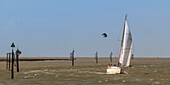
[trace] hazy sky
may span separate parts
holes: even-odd
[[[51,56],[49,57],[56,56],[69,56],[71,52],[74,48],[76,56],[94,56],[95,52],[98,51],[100,56],[109,56],[110,52],[114,52],[114,56],[119,54],[120,43],[123,27],[124,18],[125,14],[128,14],[128,21],[132,34],[134,45],[134,56],[156,56],[154,57],[162,56],[170,56],[170,37],[170,0],[0,0],[0,56],[5,56],[7,52],[10,52],[11,50],[10,46],[13,41],[16,44],[22,52],[22,56]],[[104,32],[108,34],[108,38],[103,38],[101,34]]]

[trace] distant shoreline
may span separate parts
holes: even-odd
[[[48,61],[59,60],[70,60],[70,58],[54,58],[48,57],[50,58],[46,57],[26,57],[24,58],[20,58],[19,61],[46,61],[50,60]],[[0,58],[0,61],[6,61],[6,58],[2,57],[4,58]]]
[[[23,57],[18,60],[20,61],[48,61],[61,60],[67,61],[68,60],[72,60],[68,57]],[[136,57],[133,59],[170,59],[170,57]],[[74,59],[96,59],[93,57],[77,57]],[[2,57],[1,56],[0,61],[6,61],[6,57]],[[111,59],[108,57],[99,57],[99,59]],[[114,56],[113,59],[117,59],[117,57],[115,58]]]

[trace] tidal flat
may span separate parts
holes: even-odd
[[[6,62],[1,60],[0,65],[0,85],[169,85],[170,83],[170,58],[136,58],[131,60],[131,63],[132,67],[125,68],[125,71],[129,74],[122,74],[110,75],[106,74],[106,72],[107,66],[110,62],[109,58],[99,58],[98,64],[96,64],[96,62],[94,58],[76,58],[75,62],[75,66],[72,66],[72,65],[70,60],[57,60],[37,61],[20,61],[20,72],[16,72],[16,67],[14,68],[15,70],[14,75],[14,79],[11,79],[11,71],[6,69]],[[114,59],[112,63],[117,64],[117,59]]]

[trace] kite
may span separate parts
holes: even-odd
[[[104,38],[108,36],[106,35],[108,34],[104,33],[102,35]]]

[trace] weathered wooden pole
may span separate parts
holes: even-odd
[[[16,60],[17,68],[17,72],[19,72],[19,56],[21,53],[21,52],[17,47],[16,53],[15,51],[16,55]]]
[[[98,62],[98,52],[95,53],[96,65]]]
[[[72,61],[72,51],[70,54],[70,61]]]
[[[110,56],[110,61],[112,64],[112,57],[113,53],[111,51]]]
[[[13,49],[15,46],[13,42],[11,46],[12,48],[12,66],[11,75],[11,79],[14,79],[14,55],[15,57]]]
[[[8,68],[8,52],[6,55],[6,71]]]
[[[11,53],[8,53],[8,58],[9,62],[8,63],[9,67],[8,70],[11,70]]]
[[[74,53],[75,51],[73,49],[72,56],[72,66],[74,66]]]
[[[11,79],[14,79],[14,53],[12,49],[12,66],[11,75]]]
[[[17,52],[16,56],[16,60],[17,68],[17,72],[19,72],[19,54]]]

